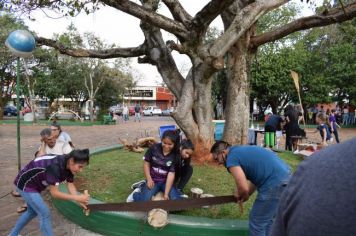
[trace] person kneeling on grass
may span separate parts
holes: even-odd
[[[133,201],[149,201],[154,195],[160,191],[164,192],[163,198],[166,200],[170,199],[174,200],[181,199],[180,193],[178,191],[173,185],[174,180],[175,176],[175,164],[177,161],[177,156],[179,144],[179,136],[178,132],[172,130],[168,130],[163,133],[162,139],[162,143],[154,144],[149,148],[144,156],[144,172],[146,179],[146,183],[140,188],[136,188],[132,194]]]
[[[27,204],[27,211],[23,213],[10,233],[9,236],[17,236],[29,221],[38,216],[40,224],[40,228],[43,235],[48,236],[53,235],[51,221],[51,217],[49,208],[45,203],[40,193],[49,186],[49,191],[53,198],[65,200],[72,200],[78,202],[85,210],[89,200],[89,195],[87,194],[78,195],[75,185],[73,183],[74,175],[82,171],[85,166],[89,164],[89,149],[84,149],[82,150],[74,150],[68,154],[64,155],[47,155],[39,157],[31,161],[20,171],[15,180],[14,183],[18,191]],[[64,193],[59,191],[58,186],[63,181],[67,181],[67,186],[69,193]]]
[[[183,194],[183,190],[186,185],[190,179],[193,173],[193,168],[190,164],[191,160],[191,157],[194,151],[194,147],[193,143],[189,140],[184,139],[181,143],[179,149],[178,162],[177,160],[176,166],[175,181],[174,181],[177,188],[181,194]]]
[[[218,141],[212,146],[211,151],[214,160],[220,164],[224,164],[235,180],[237,187],[235,194],[238,202],[246,202],[257,187],[258,194],[249,216],[249,236],[264,236],[268,235],[278,206],[278,202],[281,195],[290,178],[291,172],[290,167],[286,164],[273,152],[258,146],[231,146],[226,142],[222,141]]]

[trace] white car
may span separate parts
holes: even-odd
[[[144,111],[143,109],[143,114],[146,116],[150,116],[157,115],[161,116],[162,114],[162,112],[160,108],[158,107],[152,106],[147,107]]]

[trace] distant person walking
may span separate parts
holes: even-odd
[[[135,115],[135,120],[134,118],[135,123],[137,119],[140,123],[141,119],[141,112],[140,114],[141,110],[141,106],[140,108],[139,104],[136,104],[135,108],[134,106]]]
[[[129,117],[128,119],[129,111],[129,110],[126,104],[124,104],[123,109],[123,113],[122,111],[123,116],[123,120],[126,121],[128,121]]]
[[[338,125],[336,121],[336,111],[337,110],[333,109],[332,108],[331,113],[329,117],[330,131],[330,132],[334,134],[336,142],[338,143],[340,142],[339,139],[338,132],[337,127],[338,129]]]
[[[343,116],[342,114],[343,120],[342,125],[348,125],[349,119],[349,110],[347,105],[346,104],[343,108]]]

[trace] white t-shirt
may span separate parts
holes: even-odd
[[[129,107],[125,106],[123,108],[123,114],[127,115],[128,113],[128,108]]]
[[[70,153],[72,150],[71,146],[68,143],[58,139],[57,138],[55,146],[51,148],[50,148],[47,144],[45,148],[46,154],[52,154],[61,155]]]

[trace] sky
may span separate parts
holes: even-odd
[[[60,34],[64,32],[70,23],[73,23],[81,34],[85,32],[93,32],[102,39],[105,43],[110,44],[114,43],[121,47],[134,47],[140,45],[144,40],[143,34],[139,27],[140,20],[113,8],[109,7],[102,7],[94,13],[88,15],[84,14],[80,14],[75,17],[64,17],[57,19],[50,18],[41,11],[37,11],[31,14],[31,17],[36,19],[35,21],[25,20],[31,31],[36,32],[38,36],[52,38],[54,34]],[[161,77],[154,66],[146,64],[137,64],[137,58],[132,58],[132,66],[138,85],[147,86],[156,85],[162,82]],[[181,4],[191,15],[195,15],[209,0],[180,0]],[[188,58],[173,51],[173,55],[176,60],[177,66],[185,76],[191,65]],[[217,18],[211,25],[222,29],[221,19]],[[160,12],[165,15],[169,14],[163,3]],[[311,15],[311,10],[305,6],[304,15]],[[165,40],[174,39],[172,35],[164,33]],[[54,17],[56,16],[53,12],[47,11],[47,15]],[[305,5],[307,3],[300,3]]]

